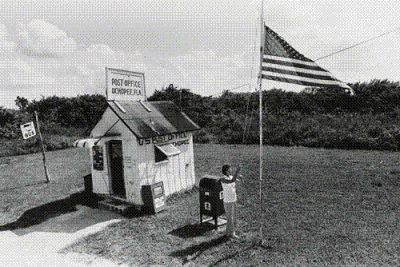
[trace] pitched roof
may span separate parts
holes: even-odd
[[[195,123],[185,114],[171,101],[150,102],[128,101],[117,101],[114,100],[108,101],[108,105],[130,130],[139,138],[144,138],[174,133],[199,130],[201,128]]]

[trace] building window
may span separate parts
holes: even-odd
[[[161,162],[169,160],[168,159],[167,155],[162,152],[157,146],[153,147],[155,148],[155,161],[156,163]]]
[[[155,145],[155,160],[156,164],[158,162],[167,161],[168,159],[168,157],[177,155],[181,153],[181,151],[172,144],[169,144],[165,145],[161,145],[163,146]]]

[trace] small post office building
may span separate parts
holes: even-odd
[[[195,176],[193,146],[193,132],[200,128],[172,102],[168,101],[153,102],[141,101],[123,101],[111,100],[101,119],[91,132],[91,142],[88,146],[91,150],[91,159],[92,185],[93,193],[112,196],[125,200],[136,205],[143,205],[143,187],[156,184],[162,182],[166,196],[183,190],[192,188],[195,184]]]

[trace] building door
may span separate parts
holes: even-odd
[[[122,141],[118,140],[113,140],[109,142],[109,156],[110,164],[111,184],[111,188],[113,194],[119,197],[126,198],[126,195],[124,179],[123,164]]]

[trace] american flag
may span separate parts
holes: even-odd
[[[261,75],[263,79],[273,80],[282,82],[291,83],[307,86],[324,87],[341,87],[352,93],[352,89],[345,83],[337,79],[328,71],[320,67],[314,62],[297,51],[277,34],[267,26],[265,26],[265,40],[263,52],[262,69]]]

